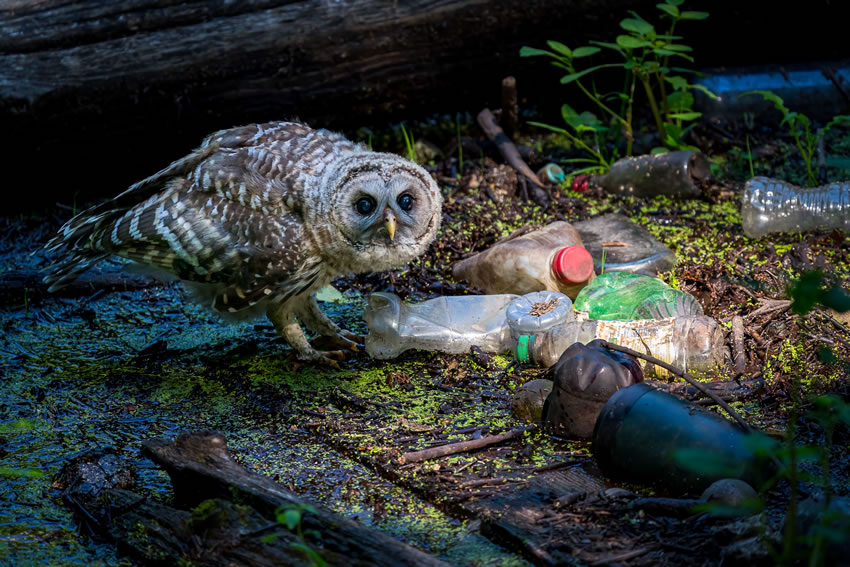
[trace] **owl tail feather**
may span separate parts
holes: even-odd
[[[85,256],[75,255],[63,262],[48,267],[52,272],[43,278],[43,282],[49,285],[48,292],[54,292],[66,286],[75,280],[83,273],[94,265],[107,257],[107,253],[93,256]]]

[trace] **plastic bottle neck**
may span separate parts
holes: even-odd
[[[573,245],[559,249],[553,256],[550,265],[552,274],[559,283],[569,286],[583,283],[592,277],[594,270],[593,260],[590,254],[583,246]]]

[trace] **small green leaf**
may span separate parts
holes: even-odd
[[[693,85],[689,85],[689,88],[693,90],[697,90],[704,93],[709,97],[715,100],[720,100],[720,97],[714,93],[708,88],[701,84],[695,84]]]
[[[669,4],[675,6],[680,6],[682,3],[683,5],[684,0],[667,0],[667,4]]]
[[[645,40],[640,39],[633,36],[625,35],[619,35],[616,39],[617,45],[625,49],[632,49],[650,46],[650,42]]]
[[[293,508],[289,508],[284,511],[284,523],[287,528],[291,531],[295,529],[300,522],[301,518],[301,514],[300,510]]]
[[[546,43],[551,49],[569,58],[573,56],[572,51],[565,45],[559,42],[550,40]]]
[[[573,57],[575,58],[584,57],[592,55],[601,51],[598,47],[587,46],[576,48],[573,52]]]
[[[520,56],[523,57],[541,56],[550,55],[555,55],[547,51],[536,48],[524,46],[520,50]]]
[[[699,112],[685,112],[681,113],[673,113],[669,116],[674,119],[683,120],[687,121],[694,120],[703,115]]]
[[[331,285],[327,285],[319,289],[316,294],[316,300],[324,302],[344,302],[345,298],[344,295]]]
[[[689,46],[677,44],[668,44],[663,47],[670,50],[674,51],[689,52],[694,50]]]
[[[591,67],[592,68],[585,69],[579,72],[563,76],[560,80],[560,84],[567,84],[572,82],[584,76],[601,68],[601,66]]]
[[[685,11],[680,14],[681,19],[688,20],[703,20],[709,17],[709,13],[705,12],[697,11]]]
[[[674,18],[679,18],[679,11],[677,7],[671,4],[666,3],[664,4],[657,4],[656,7],[663,12],[664,12]]]
[[[648,35],[654,32],[653,26],[644,20],[640,19],[626,18],[620,22],[620,27],[626,31],[632,32],[641,35]]]
[[[613,43],[607,42],[603,42],[592,40],[591,41],[592,44],[596,45],[621,52],[621,50],[619,46]]]
[[[678,76],[665,76],[664,79],[669,83],[670,83],[675,90],[684,90],[688,88],[688,83],[686,79],[682,77]]]

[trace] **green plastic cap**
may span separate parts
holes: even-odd
[[[516,358],[518,362],[524,363],[529,362],[530,358],[529,346],[531,335],[520,335],[517,341],[516,354]]]

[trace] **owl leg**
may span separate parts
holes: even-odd
[[[273,306],[268,309],[267,315],[273,324],[276,330],[298,354],[300,359],[322,363],[339,369],[338,360],[342,360],[346,357],[344,351],[331,351],[321,352],[315,349],[309,342],[289,305],[283,304]]]
[[[310,329],[328,338],[341,348],[352,350],[356,352],[364,346],[364,337],[342,329],[327,316],[320,308],[313,294],[300,304],[297,314],[298,318]]]

